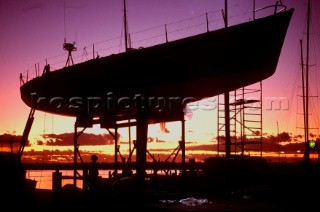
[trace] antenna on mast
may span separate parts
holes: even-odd
[[[68,57],[66,62],[65,67],[71,65],[71,64],[74,65],[74,62],[73,61],[71,52],[77,50],[76,42],[75,41],[72,43],[67,43],[66,40],[66,23],[65,19],[66,15],[66,9],[65,0],[64,1],[64,32],[65,36],[64,38],[63,49],[67,51],[68,51]],[[76,37],[78,36],[76,35],[75,35]]]
[[[78,50],[77,49],[76,42],[70,43],[68,43],[64,42],[63,47],[64,50],[68,51],[68,56],[65,66],[70,66],[71,64],[74,65],[74,62],[73,61],[71,52],[74,51]]]

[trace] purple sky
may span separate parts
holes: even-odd
[[[76,41],[78,46],[78,62],[84,58],[83,47],[87,47],[88,52],[92,52],[92,44],[121,36],[122,30],[122,0],[55,0],[27,0],[23,1],[13,0],[8,1],[0,0],[0,24],[1,28],[0,39],[1,44],[0,55],[0,94],[1,102],[0,119],[0,134],[16,131],[17,134],[22,134],[29,111],[28,107],[21,101],[19,89],[19,73],[24,74],[34,72],[34,65],[40,61],[40,72],[43,68],[44,60],[62,54],[61,58],[53,58],[57,64],[52,66],[57,69],[67,58],[66,53],[62,48],[65,37],[68,42]],[[295,9],[283,48],[276,73],[271,77],[263,82],[264,98],[272,97],[279,98],[286,98],[289,102],[289,110],[264,110],[264,127],[266,132],[275,132],[277,120],[281,131],[290,131],[295,133],[296,127],[296,98],[301,80],[297,79],[300,69],[299,62],[300,58],[299,39],[305,38],[306,26],[306,0],[282,0],[287,7]],[[129,30],[132,35],[132,41],[140,40],[139,36],[152,37],[152,32],[133,33],[146,29],[202,15],[210,11],[213,18],[220,19],[219,23],[210,27],[222,27],[221,15],[219,11],[223,9],[224,0],[127,0]],[[74,119],[66,118],[42,113],[37,111],[34,125],[31,132],[33,136],[43,132],[52,133],[60,133],[72,131]],[[193,118],[188,125],[191,130],[203,133],[216,133],[215,111],[195,111]],[[252,0],[231,0],[229,4],[230,25],[242,21],[247,21],[252,18]],[[320,20],[318,15],[314,12],[312,26],[313,32],[312,41],[317,40],[312,46],[312,56],[310,64],[319,65],[319,44]],[[275,3],[275,0],[258,0],[256,4],[257,8]],[[199,29],[192,29],[182,34],[170,34],[169,40],[194,32]],[[112,50],[116,53],[124,49],[119,47],[120,40],[114,40],[111,45],[118,46]],[[320,2],[313,0],[314,11],[320,11]],[[311,83],[316,84],[318,75],[313,74],[311,78]],[[156,39],[146,41],[145,45],[151,45],[155,42],[161,42]],[[315,106],[319,106],[319,100],[314,98]],[[319,66],[311,66],[315,73]],[[195,24],[199,20],[195,18],[191,24]],[[180,28],[179,24],[169,26]],[[101,53],[103,57],[103,49],[101,45]],[[311,89],[318,89],[312,85]],[[100,47],[97,43],[97,52]]]

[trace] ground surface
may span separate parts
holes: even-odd
[[[2,193],[1,203],[14,211],[22,209],[26,211],[43,211],[47,212],[56,211],[93,211],[97,210],[114,211],[166,211],[170,212],[179,211],[290,211],[319,211],[318,204],[320,197],[318,193],[320,189],[320,164],[271,164],[241,164],[237,162],[232,164],[220,163],[215,166],[215,162],[209,166],[214,167],[213,171],[208,170],[205,175],[196,172],[183,176],[158,176],[151,180],[146,182],[144,190],[137,190],[133,183],[132,179],[122,180],[112,186],[101,186],[99,191],[85,191],[72,185],[65,186],[57,191],[39,189],[14,192]]]

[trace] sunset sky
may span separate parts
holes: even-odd
[[[59,0],[55,1],[43,0],[8,1],[0,0],[0,23],[1,28],[0,39],[1,44],[0,57],[0,97],[1,101],[0,110],[0,134],[9,133],[21,135],[27,120],[30,108],[21,101],[19,88],[20,84],[19,77],[20,73],[31,78],[35,76],[35,64],[39,64],[39,69],[41,74],[46,60],[50,63],[53,70],[63,67],[67,59],[67,54],[62,47],[65,38],[67,42],[76,42],[78,49],[74,54],[73,58],[76,63],[92,58],[92,44],[95,44],[95,52],[101,56],[124,51],[123,38],[122,0]],[[301,98],[296,96],[301,95],[300,39],[306,40],[306,28],[307,0],[283,0],[282,2],[289,8],[295,9],[287,34],[279,61],[277,69],[274,75],[263,81],[263,132],[270,134],[277,133],[277,121],[280,132],[289,132],[295,134],[303,134],[297,127],[302,127],[301,104]],[[159,30],[163,31],[164,24],[168,24],[169,40],[199,33],[206,30],[202,25],[198,27],[189,27],[204,23],[206,11],[212,21],[210,25],[210,30],[223,27],[221,12],[224,6],[224,0],[127,0],[128,22],[133,47],[150,46],[164,41],[163,36],[159,38]],[[192,110],[192,118],[186,120],[186,141],[201,144],[210,144],[217,133],[217,112],[214,108]],[[35,144],[39,141],[48,142],[41,134],[54,134],[57,138],[64,133],[72,133],[75,119],[71,117],[64,117],[36,111],[34,123],[29,138],[33,149],[39,150],[44,148]],[[320,80],[319,72],[320,34],[319,1],[312,0],[312,9],[310,63],[310,90],[312,96],[317,96],[319,89],[317,84]],[[252,19],[253,0],[229,0],[229,24],[231,25]],[[171,132],[167,133],[161,132],[159,125],[149,126],[149,136],[154,139],[165,141],[168,148],[176,147],[176,143],[180,138],[180,123],[167,123],[166,127]],[[310,123],[312,127],[319,127],[319,99],[314,97],[310,102],[311,114]],[[94,128],[87,129],[85,133],[102,134],[109,133],[95,125]],[[256,8],[267,6],[277,1],[271,0],[256,0]],[[128,141],[128,129],[119,129],[122,141]],[[280,109],[276,104],[271,108],[271,99],[284,100]],[[153,142],[154,148],[162,147],[164,142]],[[318,129],[310,132],[319,135]],[[187,18],[189,22],[178,22]],[[114,148],[110,144],[110,151]]]

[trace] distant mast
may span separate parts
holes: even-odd
[[[307,39],[306,65],[306,80],[305,99],[305,112],[304,110],[305,116],[305,139],[306,137],[305,146],[304,160],[309,160],[310,157],[309,156],[310,151],[309,150],[309,43],[310,37],[309,39],[310,31],[310,21],[311,5],[310,0],[308,0],[307,13]]]
[[[304,140],[307,141],[308,139],[307,140],[306,123],[306,100],[305,83],[305,73],[304,69],[303,52],[303,43],[301,38],[300,43],[300,48],[301,54],[300,52],[301,62],[301,68],[302,84],[302,92],[303,108],[303,124],[304,136]]]

